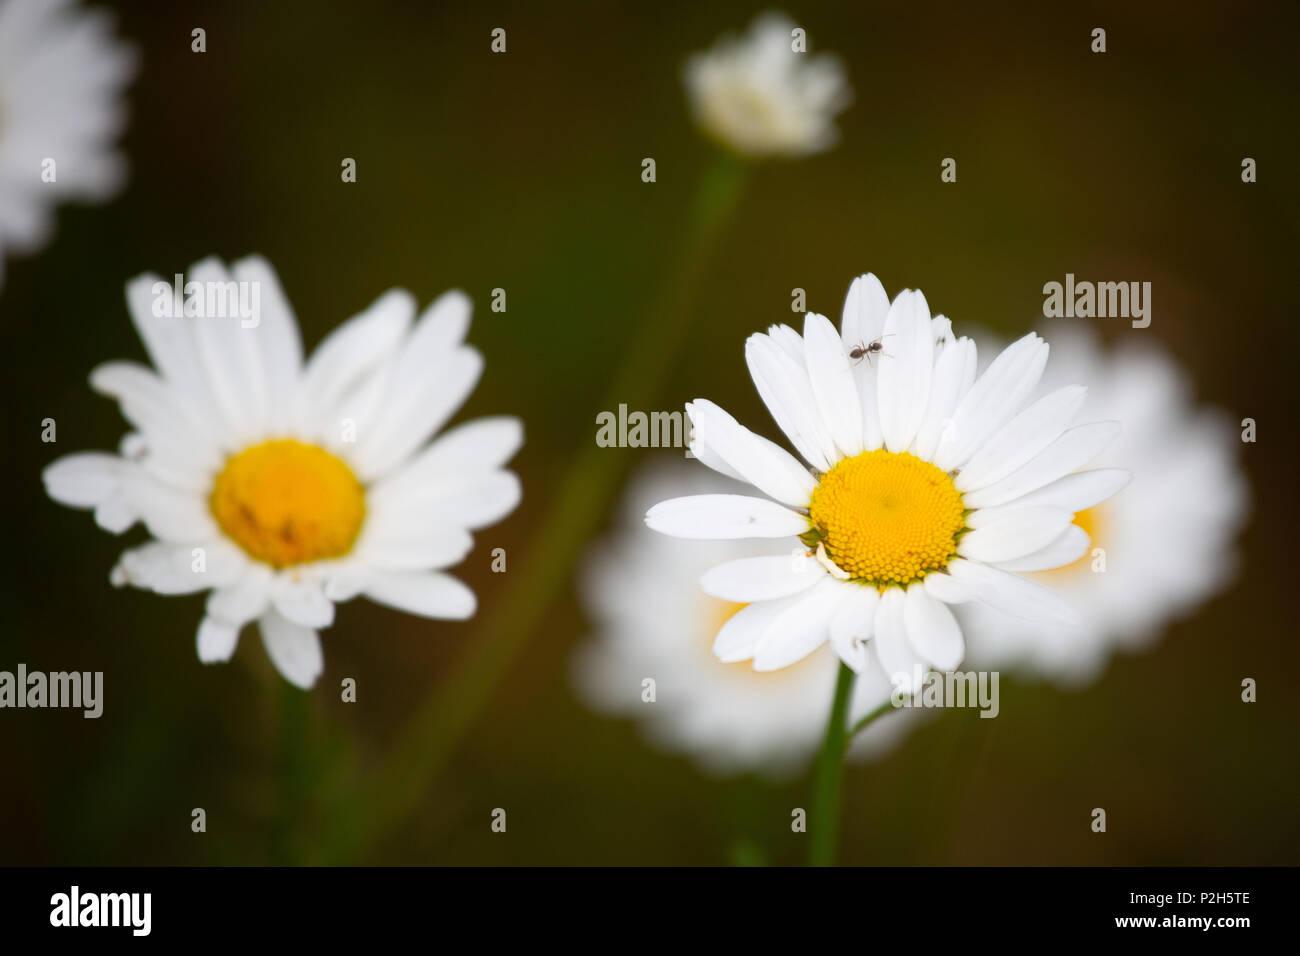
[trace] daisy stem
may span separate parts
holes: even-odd
[[[511,562],[512,571],[497,594],[482,608],[479,626],[464,642],[464,654],[418,706],[382,763],[359,784],[365,795],[343,795],[333,813],[333,831],[326,853],[349,862],[400,824],[418,806],[423,793],[490,699],[491,692],[537,627],[554,598],[569,581],[572,568],[604,515],[631,456],[598,447],[588,432],[551,500],[538,508],[541,516],[526,553]],[[748,166],[720,153],[695,192],[686,235],[668,272],[673,278],[642,321],[637,342],[625,351],[626,359],[612,383],[603,407],[612,409],[629,400],[652,401],[686,336],[696,289],[711,258],[710,254],[740,198],[748,176]]]
[[[849,738],[847,731],[847,717],[855,675],[852,669],[841,662],[837,678],[832,706],[823,745],[815,770],[809,819],[810,837],[809,866],[829,866],[834,864],[839,825],[841,784],[845,752]]]
[[[887,700],[876,708],[858,720],[853,726],[848,735],[848,740],[851,742],[860,732],[864,730],[879,717],[895,709],[896,705],[891,700]]]

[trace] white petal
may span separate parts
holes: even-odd
[[[850,351],[857,346],[866,344],[881,336],[890,305],[889,297],[875,274],[867,273],[853,280],[844,302],[841,325],[842,339],[845,350]]]
[[[1084,386],[1068,386],[1050,393],[1026,408],[1000,429],[974,454],[955,479],[957,489],[963,492],[979,489],[1002,479],[1035,457],[1066,430],[1086,398],[1087,390]]]
[[[805,361],[817,407],[830,432],[831,437],[843,456],[853,456],[862,451],[862,410],[853,371],[839,335],[827,317],[810,312],[805,318],[804,329]]]
[[[932,461],[940,441],[952,424],[952,417],[959,402],[972,386],[977,368],[977,352],[975,343],[970,338],[962,337],[947,344],[936,359],[931,391],[923,422],[913,443],[912,452],[925,461]]]
[[[762,538],[796,536],[808,530],[810,526],[808,518],[771,501],[738,495],[711,494],[681,497],[659,503],[648,511],[645,518],[647,526],[654,530],[680,538],[709,539]]]
[[[908,641],[904,616],[905,594],[901,588],[891,586],[883,592],[876,615],[873,645],[882,668],[892,687],[899,688],[906,694],[915,693],[928,670],[924,663],[913,651]]]
[[[437,527],[401,523],[399,513],[381,525],[368,523],[362,541],[358,542],[356,552],[358,559],[369,565],[396,570],[421,570],[447,567],[459,563],[469,554],[473,546],[473,538],[464,527],[445,523]]]
[[[135,467],[113,454],[88,452],[66,455],[54,461],[43,470],[42,477],[47,494],[57,502],[75,508],[93,508],[108,500],[120,490],[123,473]]]
[[[885,351],[878,357],[877,398],[885,448],[893,452],[902,452],[910,446],[923,420],[930,392],[934,361],[929,309],[924,296],[919,292],[904,290],[895,299],[886,318],[882,342]]]
[[[949,565],[949,573],[955,578],[970,585],[977,599],[989,606],[1023,620],[1077,626],[1078,612],[1054,591],[1026,578],[978,563],[954,558]]]
[[[720,599],[737,603],[748,603],[771,600],[797,594],[826,578],[826,571],[805,549],[800,548],[787,555],[762,556],[731,561],[714,567],[702,576],[700,584],[705,592]]]
[[[923,580],[923,584],[929,594],[934,598],[947,604],[958,604],[970,602],[976,600],[976,589],[968,583],[957,579],[946,573],[936,572],[929,572]]]
[[[1046,365],[1049,349],[1046,343],[1034,333],[1029,333],[1006,348],[974,383],[958,405],[936,451],[934,462],[944,471],[950,471],[964,464],[985,441],[1013,415],[1036,386]]]
[[[224,662],[229,660],[235,652],[241,627],[205,616],[201,621],[196,635],[197,655],[201,662],[206,663]]]
[[[1091,423],[1070,428],[1048,446],[1033,459],[1000,481],[963,496],[965,503],[972,508],[985,508],[1010,502],[1081,468],[1103,451],[1119,435],[1120,423],[1110,421]]]
[[[1060,508],[1076,514],[1109,498],[1129,483],[1131,476],[1129,472],[1118,469],[1095,469],[1066,475],[1034,491],[1015,499],[1012,503],[1017,506],[1044,506]]]
[[[240,627],[260,617],[268,606],[272,572],[267,565],[250,561],[241,576],[231,584],[214,590],[209,594],[206,604],[207,617]]]
[[[779,446],[739,425],[733,417],[711,402],[700,399],[687,405],[687,412],[693,424],[692,452],[699,456],[698,444],[703,444],[725,462],[728,468],[754,487],[780,502],[796,507],[807,507],[817,486],[814,478],[795,458]]]
[[[295,580],[290,574],[282,573],[275,576],[270,586],[270,597],[275,610],[290,621],[306,628],[321,628],[330,626],[334,619],[334,604],[323,594],[320,582],[312,580]]]
[[[437,572],[400,572],[375,575],[364,591],[365,596],[375,602],[409,613],[435,619],[464,620],[474,616],[477,604],[474,592],[459,580],[449,575]]]
[[[725,622],[715,638],[713,649],[715,656],[724,663],[734,663],[752,658],[758,643],[769,625],[774,619],[802,598],[802,593],[787,598],[750,604],[734,614]]]
[[[972,512],[967,519],[968,526],[973,529],[961,537],[957,550],[959,555],[969,560],[985,562],[1004,562],[1033,553],[1046,546],[1063,532],[1073,519],[1072,513],[1059,509],[1039,507]]]
[[[1047,546],[1035,552],[1009,561],[997,562],[997,567],[1010,572],[1030,572],[1048,570],[1073,564],[1087,552],[1090,541],[1088,534],[1079,526],[1071,524]]]
[[[846,587],[840,582],[825,577],[817,586],[800,596],[796,603],[776,616],[768,625],[754,650],[753,669],[757,671],[772,671],[794,664],[816,650],[829,639],[829,623],[846,594]]]
[[[318,422],[320,412],[333,409],[348,388],[384,361],[402,341],[415,312],[415,300],[406,290],[394,289],[384,294],[365,310],[330,333],[316,349],[305,367],[298,391],[298,420],[303,423],[311,421],[326,435],[337,431],[337,422]]]
[[[272,608],[259,618],[259,626],[268,656],[281,675],[293,685],[309,690],[323,671],[323,654],[318,633],[314,630],[289,621]]]
[[[283,433],[292,422],[294,394],[302,368],[303,352],[297,321],[274,270],[266,260],[259,256],[252,256],[233,263],[232,271],[237,282],[249,283],[257,291],[258,314],[253,327],[259,342],[263,373],[267,388],[267,428],[272,433]]]
[[[874,632],[875,617],[879,603],[879,592],[873,587],[853,586],[847,593],[829,624],[830,643],[842,661],[857,673],[862,673],[869,664],[869,640]]]
[[[452,428],[437,438],[399,470],[372,486],[371,494],[378,497],[390,494],[398,495],[417,490],[435,479],[469,473],[480,474],[503,466],[518,450],[523,440],[522,422],[515,417],[498,416],[477,419]]]
[[[209,315],[185,320],[194,323],[194,332],[199,360],[212,395],[232,436],[237,440],[250,441],[265,437],[270,399],[256,330],[243,328],[239,315]],[[215,258],[208,258],[190,267],[186,284],[199,283],[202,290],[220,287],[234,281],[222,263]]]
[[[919,582],[908,587],[904,603],[903,618],[909,642],[917,655],[940,671],[949,671],[957,667],[965,656],[965,646],[961,630],[954,616],[945,604],[933,598]]]
[[[805,460],[819,471],[827,471],[838,456],[833,442],[818,412],[805,366],[799,363],[769,337],[761,333],[750,336],[746,343],[746,360],[757,390],[776,422]]]

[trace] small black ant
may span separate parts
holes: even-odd
[[[887,332],[884,336],[878,337],[865,345],[860,342],[849,351],[849,358],[853,359],[855,363],[860,362],[863,358],[867,358],[870,365],[870,356],[877,354],[888,354],[883,352],[883,338],[893,334]]]

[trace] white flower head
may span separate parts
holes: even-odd
[[[687,754],[704,770],[715,775],[752,771],[778,776],[803,770],[820,745],[827,723],[839,659],[824,645],[795,666],[776,672],[756,672],[746,664],[720,662],[709,649],[720,626],[742,606],[701,592],[699,578],[717,563],[759,557],[771,548],[761,541],[731,540],[688,542],[650,532],[643,522],[646,507],[669,496],[735,491],[737,483],[683,462],[655,461],[638,473],[627,489],[615,533],[591,552],[581,569],[581,597],[593,624],[593,635],[574,655],[573,679],[580,697],[596,710],[638,720],[649,741],[662,750]],[[902,735],[910,721],[892,719],[877,722],[856,739],[848,757],[857,760],[879,754]],[[854,683],[850,720],[863,716],[889,699],[891,688],[883,673],[874,671]],[[802,547],[791,547],[790,561],[802,560]]]
[[[899,691],[914,694],[928,669],[951,670],[962,662],[966,643],[949,605],[978,601],[1027,620],[1075,620],[1075,611],[1053,591],[1021,575],[1074,562],[1088,547],[1088,536],[1072,522],[1074,514],[1107,499],[1129,480],[1118,468],[1081,471],[1120,432],[1117,422],[1075,422],[1087,390],[1067,385],[1027,405],[1047,363],[1048,345],[1033,332],[1010,345],[976,378],[976,346],[942,317],[932,317],[923,294],[905,289],[890,303],[876,277],[864,274],[849,288],[840,332],[822,314],[807,315],[803,335],[784,325],[750,337],[745,348],[748,366],[762,400],[808,467],[773,442],[752,433],[715,404],[701,399],[687,405],[694,429],[691,452],[712,469],[749,483],[767,496],[707,495],[671,499],[648,510],[648,526],[676,537],[714,539],[772,538],[788,540],[776,554],[721,564],[705,574],[701,586],[715,597],[748,605],[719,630],[713,650],[724,661],[752,660],[755,670],[774,670],[797,662],[828,641],[846,665],[862,673],[873,655]],[[806,560],[792,563],[789,546],[801,542]]]
[[[523,441],[520,421],[507,417],[477,419],[433,439],[469,395],[483,370],[482,356],[464,342],[470,323],[471,301],[458,291],[445,293],[419,315],[412,295],[394,289],[327,336],[309,359],[304,360],[296,319],[269,264],[257,256],[226,266],[212,258],[198,263],[188,272],[184,315],[169,307],[172,287],[150,274],[127,283],[128,308],[154,367],[116,360],[95,368],[92,387],[116,399],[134,430],[122,440],[120,454],[80,453],[56,460],[43,473],[47,493],[62,504],[94,510],[97,524],[116,534],[141,521],[154,540],[125,551],[110,580],[165,594],[211,591],[197,634],[198,655],[204,663],[230,659],[243,626],[257,620],[267,652],[284,678],[309,688],[324,669],[318,629],[332,624],[335,604],[359,595],[399,610],[436,619],[468,619],[477,608],[474,592],[442,570],[460,562],[472,548],[471,530],[496,522],[515,508],[521,496],[518,478],[503,467]],[[202,292],[256,288],[257,320],[202,312]]]
[[[831,55],[796,52],[795,24],[782,14],[769,11],[756,19],[745,37],[725,36],[709,51],[692,55],[685,66],[685,78],[692,109],[698,123],[710,135],[737,153],[756,158],[776,156],[799,157],[828,150],[838,139],[833,118],[850,104],[852,96],[841,62]]]
[[[1103,352],[1093,331],[1076,326],[1048,328],[1054,357],[1041,386],[1044,391],[1069,381],[1088,381],[1090,389],[1083,414],[1124,419],[1124,432],[1098,463],[1124,462],[1134,481],[1114,497],[1075,514],[1074,523],[1088,531],[1089,551],[1069,566],[1030,576],[1066,596],[1080,612],[1077,625],[1032,624],[978,605],[965,606],[958,615],[970,642],[970,660],[977,665],[1011,669],[1076,687],[1097,677],[1113,650],[1138,650],[1157,640],[1165,625],[1222,591],[1234,580],[1238,560],[1234,540],[1248,512],[1249,490],[1236,456],[1241,443],[1231,421],[1217,410],[1197,406],[1185,373],[1157,346],[1147,340]]]
[[[103,201],[118,192],[125,178],[125,165],[113,144],[127,117],[121,93],[136,70],[134,51],[114,39],[111,20],[104,12],[76,10],[70,0],[0,0],[0,273],[6,251],[32,252],[46,242],[51,231],[53,205],[61,200]]]

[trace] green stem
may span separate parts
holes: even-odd
[[[891,700],[887,700],[875,709],[862,717],[854,725],[847,735],[850,742],[862,731],[875,720],[879,717],[895,709],[895,706]]]
[[[811,810],[809,816],[810,840],[809,864],[813,866],[829,866],[834,864],[838,833],[841,782],[843,773],[844,754],[849,737],[846,733],[847,716],[855,674],[847,665],[840,663],[834,696],[823,745],[815,770]]]
[[[617,489],[630,455],[598,447],[588,434],[572,459],[553,501],[539,509],[543,517],[522,560],[512,559],[505,586],[482,611],[478,631],[465,641],[465,651],[449,675],[429,691],[378,768],[359,784],[365,793],[347,795],[333,807],[330,836],[322,850],[336,860],[352,861],[405,819],[490,698],[490,694],[564,585]],[[749,170],[733,158],[720,156],[701,182],[692,205],[686,241],[679,245],[677,258],[669,267],[672,280],[643,321],[637,342],[624,353],[629,357],[610,386],[604,408],[613,409],[630,398],[649,400],[668,371],[689,324],[692,301],[714,245],[742,194]]]

